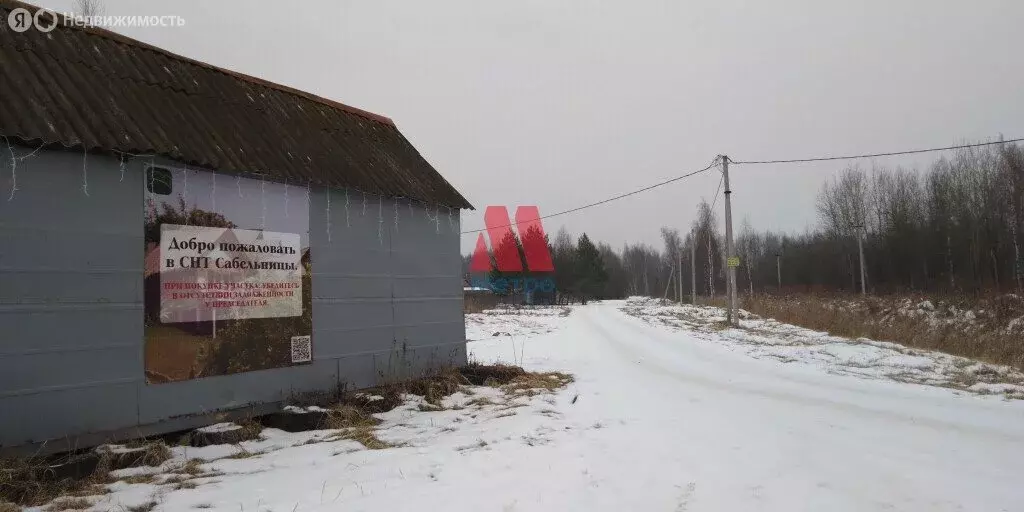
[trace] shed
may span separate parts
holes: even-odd
[[[54,451],[194,427],[240,411],[271,410],[296,393],[371,386],[466,362],[459,250],[460,210],[473,207],[415,149],[390,119],[298,90],[186,58],[106,30],[59,23],[51,32],[0,29],[0,320],[0,455],[39,448]],[[34,5],[0,0],[0,21],[16,8],[38,11]]]

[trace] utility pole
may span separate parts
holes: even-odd
[[[865,226],[861,225],[857,225],[853,227],[856,229],[860,264],[860,268],[861,288],[862,296],[866,296],[865,268],[861,229]]]
[[[682,247],[676,247],[677,255],[678,274],[677,277],[677,301],[682,304],[682,271],[683,273],[682,264]]]
[[[777,267],[777,292],[781,294],[781,253],[776,253]]]
[[[725,155],[721,155],[725,200],[726,247],[727,263],[727,277],[728,311],[727,318],[728,322],[735,325],[737,323],[736,314],[736,265],[734,265],[734,249],[732,219],[731,204],[731,191],[728,170],[729,158]]]
[[[691,304],[696,305],[696,251],[697,240],[696,239],[696,231],[693,232],[691,247],[691,256],[690,260],[691,268]]]

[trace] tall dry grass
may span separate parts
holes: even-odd
[[[936,350],[951,354],[1024,369],[1024,300],[1012,295],[975,299],[960,297],[927,298],[918,296],[884,296],[880,297],[792,295],[743,297],[742,307],[752,313],[786,323],[852,338],[864,337],[880,341],[889,341],[916,348]]]

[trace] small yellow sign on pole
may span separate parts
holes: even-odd
[[[728,267],[736,267],[740,266],[740,258],[738,257],[730,257],[727,259],[727,263]]]

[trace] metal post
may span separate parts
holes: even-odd
[[[680,304],[682,301],[682,271],[683,273],[682,264],[682,258],[681,247],[676,247],[677,255],[677,266],[678,270],[677,281],[677,289],[676,289],[677,300]]]
[[[695,230],[691,242],[691,257],[690,261],[691,269],[691,304],[696,305],[696,265],[695,267],[696,259],[696,245],[697,243]]]
[[[861,228],[864,226],[854,226],[857,230],[857,235],[858,247],[860,263],[860,271],[861,287],[862,295],[866,295],[865,266],[863,249]]]
[[[734,249],[732,219],[731,204],[731,192],[728,169],[729,169],[729,158],[725,155],[721,155],[725,201],[726,247],[727,273],[728,310],[727,319],[729,323],[735,324],[737,319],[735,318],[736,306],[736,267],[732,265],[728,264],[729,258],[734,257]]]
[[[777,252],[776,256],[777,262],[777,284],[778,282],[777,291],[779,293],[781,293],[781,254]]]

